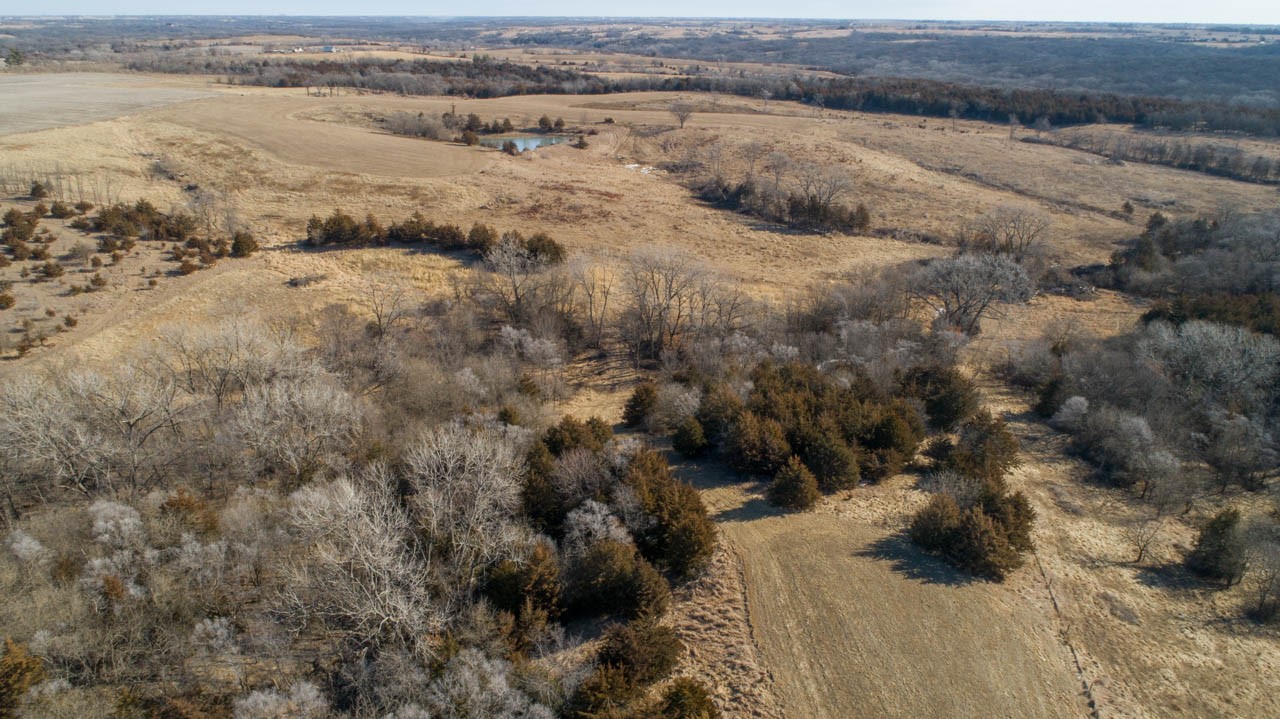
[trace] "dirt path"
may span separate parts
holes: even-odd
[[[705,680],[715,682],[725,716],[847,717],[1087,717],[1089,712],[1069,650],[1061,641],[1049,594],[1032,566],[1002,584],[976,582],[915,550],[900,534],[913,504],[907,484],[890,482],[829,499],[815,512],[785,515],[765,502],[762,485],[744,481],[715,460],[685,461],[672,457],[677,475],[697,486],[718,526],[727,552],[720,552],[707,581],[721,586],[718,592],[691,591],[704,607],[677,608],[677,625],[692,627],[689,617],[703,618],[702,647],[726,644],[693,662]],[[577,378],[585,390],[581,399],[562,405],[565,412],[617,421],[628,392],[602,376],[594,383]],[[738,587],[726,557],[738,559],[745,596],[734,599]]]
[[[734,483],[715,467],[684,465],[680,472],[704,487],[704,497],[719,523],[724,537],[743,558],[751,622],[767,668],[772,672],[787,715],[794,717],[1078,717],[1087,715],[1066,649],[1058,640],[1045,597],[1029,574],[1004,586],[972,581],[919,553],[885,526],[829,511],[781,515],[766,503],[755,484]],[[856,491],[849,502],[860,501]]]

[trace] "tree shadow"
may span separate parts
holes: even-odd
[[[290,252],[298,252],[306,254],[324,254],[332,252],[380,248],[401,250],[410,255],[433,255],[452,259],[469,268],[477,266],[483,262],[482,256],[473,249],[450,247],[442,247],[427,241],[413,242],[361,243],[341,243],[337,242],[315,245],[304,239],[263,248],[259,251]]]
[[[736,507],[722,510],[711,517],[717,522],[748,522],[771,517],[788,515],[788,512],[772,505],[763,496],[756,496]]]
[[[1208,583],[1197,577],[1183,565],[1176,562],[1165,562],[1158,564],[1141,566],[1136,568],[1135,577],[1138,582],[1147,587],[1164,591],[1173,594],[1196,593],[1202,591],[1208,591],[1224,588]]]
[[[904,532],[880,538],[857,552],[855,556],[865,557],[889,562],[892,569],[907,578],[926,584],[933,584],[949,586],[963,586],[983,581],[946,563],[942,560],[929,555],[914,545]]]

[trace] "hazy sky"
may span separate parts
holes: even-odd
[[[720,17],[774,17],[1041,20],[1083,20],[1153,22],[1206,22],[1280,24],[1280,0],[1072,0],[1055,2],[1018,0],[857,0],[840,2],[833,0],[563,0],[536,0],[520,3],[509,0],[427,1],[419,0],[227,0],[48,0],[34,4],[17,0],[0,0],[0,14],[249,14],[328,15],[484,15]]]

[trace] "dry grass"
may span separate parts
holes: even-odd
[[[0,373],[23,371],[50,360],[104,361],[136,346],[160,326],[249,307],[266,308],[279,319],[304,318],[329,302],[356,302],[369,280],[408,283],[426,294],[445,293],[463,265],[455,258],[400,248],[303,252],[295,246],[307,216],[338,208],[391,221],[419,210],[436,221],[548,232],[578,253],[607,260],[655,243],[688,252],[756,295],[779,298],[852,270],[897,264],[948,252],[945,246],[882,238],[793,234],[694,202],[677,177],[650,169],[721,144],[728,171],[742,170],[742,147],[753,140],[803,158],[842,164],[855,179],[855,198],[871,206],[875,227],[947,236],[966,218],[1001,203],[1040,208],[1055,221],[1049,252],[1065,263],[1102,261],[1140,223],[1115,216],[1122,201],[1175,214],[1212,210],[1225,201],[1246,209],[1274,207],[1276,190],[1157,167],[1105,164],[1081,152],[1008,141],[1007,127],[833,112],[733,98],[676,131],[664,105],[676,95],[505,98],[488,101],[375,96],[305,97],[300,90],[237,88],[232,92],[79,126],[0,136],[5,162],[111,176],[118,199],[152,198],[161,208],[185,204],[188,184],[222,192],[267,246],[260,256],[162,283],[154,292],[102,292],[75,309],[81,326],[24,360],[0,363]],[[1063,457],[1062,441],[1025,416],[1026,402],[989,386],[988,399],[1012,418],[1029,456],[1013,483],[1028,492],[1041,516],[1037,537],[1045,573],[1027,567],[1005,585],[968,583],[904,545],[897,535],[920,496],[906,477],[829,500],[814,514],[778,515],[765,505],[757,489],[704,465],[679,470],[704,487],[704,498],[718,517],[728,550],[678,604],[673,619],[695,649],[681,670],[711,679],[729,716],[1071,716],[1087,714],[1064,635],[1076,649],[1104,716],[1276,716],[1275,637],[1218,617],[1233,615],[1236,597],[1170,588],[1156,571],[1125,564],[1118,529],[1099,519],[1098,490],[1080,483],[1084,468]],[[453,108],[528,125],[543,113],[599,131],[585,152],[561,145],[514,158],[489,150],[393,137],[359,125],[362,114],[394,110],[437,113]],[[997,358],[1009,342],[1035,337],[1052,323],[1071,321],[1100,337],[1126,330],[1143,310],[1140,304],[1109,292],[1090,302],[1043,296],[991,323],[970,351],[977,366]],[[627,368],[587,363],[567,369],[570,395],[555,410],[616,420],[634,374]],[[156,178],[148,168],[162,156],[181,162],[181,182]],[[1156,551],[1157,562],[1171,562],[1190,533],[1178,528]],[[308,274],[326,278],[304,288],[288,288],[288,279]],[[1063,608],[1055,615],[1046,578]],[[102,88],[122,81],[98,75]]]
[[[213,94],[201,87],[207,83],[184,79],[165,79],[137,76],[111,76],[104,81],[104,76],[93,74],[8,74],[0,76],[0,93],[6,100],[0,104],[0,135],[23,133],[70,124],[80,124],[110,118],[176,102],[207,96]]]

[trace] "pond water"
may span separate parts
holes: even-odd
[[[535,135],[528,136],[513,136],[482,138],[480,142],[482,146],[500,148],[508,141],[514,142],[518,150],[522,152],[544,146],[562,143],[571,138],[561,136]]]

